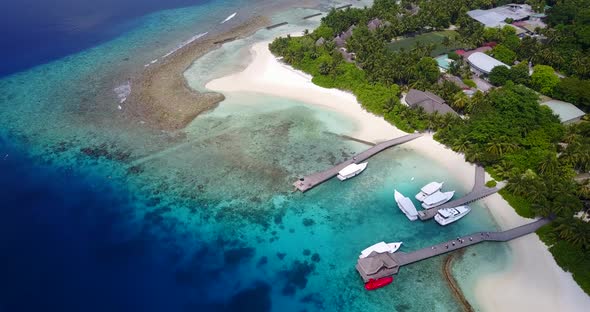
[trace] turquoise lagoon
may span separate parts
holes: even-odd
[[[356,124],[344,116],[296,101],[250,93],[227,94],[227,99],[214,111],[201,115],[183,131],[163,132],[147,129],[139,121],[130,122],[120,116],[114,88],[138,71],[153,58],[164,54],[180,42],[236,11],[220,5],[185,8],[156,13],[140,19],[133,31],[93,49],[0,80],[0,116],[2,137],[16,145],[28,156],[32,166],[49,167],[64,178],[64,193],[69,199],[68,184],[82,183],[100,194],[117,198],[98,207],[117,220],[101,232],[110,240],[128,247],[111,254],[114,262],[124,250],[131,264],[151,262],[131,277],[125,275],[101,282],[106,289],[126,278],[131,286],[134,280],[153,287],[121,289],[121,297],[133,293],[149,297],[172,310],[192,310],[311,311],[461,311],[442,279],[442,258],[432,259],[403,268],[392,285],[374,292],[366,292],[354,268],[360,250],[378,241],[404,241],[401,251],[410,251],[471,232],[497,229],[486,207],[475,203],[473,213],[458,223],[443,228],[432,222],[409,222],[394,204],[392,193],[394,187],[408,195],[414,195],[422,185],[433,180],[442,180],[460,196],[468,191],[444,167],[402,145],[371,158],[367,170],[357,177],[345,182],[333,179],[304,194],[293,192],[292,184],[297,177],[335,164],[366,148],[363,144],[342,139],[339,135],[352,133]],[[312,27],[317,20],[298,23],[296,18],[315,11],[307,9],[291,9],[274,13],[274,19],[291,18],[294,22],[285,29],[268,32],[261,30],[252,37],[230,43],[197,61],[185,75],[193,88],[200,89],[206,81],[244,67],[248,59],[247,47],[254,42]],[[479,274],[504,268],[509,258],[509,248],[500,244],[485,244],[468,249],[453,269],[467,297],[477,307],[471,291]],[[130,241],[142,241],[151,251],[129,255]],[[204,17],[206,22],[193,20],[196,15]],[[59,227],[75,228],[64,221]],[[86,270],[95,270],[90,261]],[[87,219],[89,226],[98,221]]]

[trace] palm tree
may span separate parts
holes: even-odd
[[[553,153],[548,153],[540,164],[538,169],[540,173],[546,175],[550,176],[554,176],[557,172],[559,168],[559,163],[557,158],[555,154]]]
[[[555,230],[558,232],[559,237],[568,241],[572,239],[576,236],[576,227],[574,224],[573,220],[569,219],[568,219],[558,225]]]
[[[468,104],[469,103],[469,99],[465,93],[461,92],[457,92],[453,97],[453,108],[463,111]]]

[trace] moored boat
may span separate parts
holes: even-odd
[[[418,213],[413,203],[410,199],[411,198],[406,197],[402,194],[396,190],[394,190],[394,198],[399,208],[406,216],[409,220],[414,221],[418,218]]]
[[[415,196],[416,199],[421,202],[427,197],[433,194],[441,189],[444,183],[445,182],[430,182],[421,188],[420,192]]]
[[[387,252],[389,253],[393,253],[398,250],[401,246],[403,242],[386,243],[382,241],[364,249],[359,256],[359,258],[365,258],[371,254],[372,252],[383,253]]]
[[[443,226],[454,222],[460,219],[469,213],[472,209],[468,206],[459,206],[457,207],[440,209],[435,216],[436,222]]]
[[[351,178],[357,175],[366,169],[368,163],[366,161],[365,163],[357,164],[354,163],[349,165],[345,167],[341,170],[339,171],[337,176],[339,180],[343,181],[347,179]]]
[[[365,289],[368,290],[374,290],[385,286],[393,282],[393,277],[391,276],[386,276],[388,277],[384,277],[374,280],[376,279],[371,279],[366,283],[365,284]]]
[[[425,209],[430,209],[441,205],[449,201],[454,195],[455,191],[446,192],[442,192],[438,191],[433,194],[425,198],[421,206]]]

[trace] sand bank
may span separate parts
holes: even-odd
[[[221,33],[205,36],[183,47],[171,55],[159,62],[147,67],[140,77],[132,81],[133,88],[126,102],[124,113],[134,120],[140,120],[156,128],[166,130],[173,130],[183,128],[199,114],[214,107],[225,97],[218,93],[199,93],[189,88],[183,74],[195,60],[213,49],[220,47],[222,43],[248,36],[261,28],[270,24],[269,20],[264,17],[255,17],[239,25]]]
[[[565,272],[558,266],[547,248],[537,235],[529,235],[509,242],[513,257],[513,261],[507,271],[484,276],[479,280],[475,290],[475,294],[478,304],[487,311],[587,311],[590,306],[590,297],[583,292],[573,279],[570,273]],[[517,215],[513,208],[497,193],[483,200],[483,202],[493,214],[495,219],[504,230],[530,222],[530,219],[523,218]]]
[[[366,141],[381,141],[403,135],[404,133],[381,118],[365,111],[358,103],[354,95],[337,89],[328,89],[317,86],[311,82],[311,76],[299,71],[294,70],[290,67],[278,61],[268,50],[268,41],[254,44],[251,51],[254,56],[253,60],[244,71],[214,80],[206,84],[207,89],[222,92],[254,92],[283,97],[301,101],[311,104],[319,105],[325,108],[347,115],[352,119],[358,121],[358,126],[355,133],[347,134]]]
[[[482,277],[475,290],[477,305],[485,311],[581,311],[590,306],[590,298],[576,284],[570,274],[565,272],[557,265],[545,246],[536,235],[529,235],[508,243],[513,252],[514,260],[506,271]],[[363,110],[352,94],[338,90],[322,88],[313,84],[309,75],[293,69],[277,60],[268,49],[268,42],[255,44],[252,48],[253,60],[244,71],[211,81],[205,86],[209,89],[222,92],[254,92],[290,98],[337,111],[356,121],[357,125],[355,132],[346,134],[363,140],[376,141],[394,138],[406,134],[381,118]],[[475,166],[465,161],[464,156],[435,141],[429,134],[405,144],[404,147],[413,149],[429,157],[448,169],[468,190],[473,186]],[[483,200],[502,229],[506,229],[526,223],[532,220],[519,217],[500,195],[496,194]]]

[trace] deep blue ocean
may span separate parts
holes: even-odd
[[[91,47],[114,38],[131,29],[135,26],[136,18],[155,11],[192,5],[204,4],[212,0],[102,0],[98,1],[88,0],[55,0],[51,1],[37,0],[9,0],[0,2],[0,54],[0,77],[60,58]]]
[[[0,221],[0,311],[229,311],[265,311],[270,308],[269,285],[262,282],[255,283],[256,286],[234,295],[231,300],[225,302],[209,300],[202,288],[208,286],[203,281],[212,273],[199,270],[199,261],[179,266],[179,251],[162,243],[150,234],[150,230],[129,222],[135,203],[128,199],[126,189],[116,188],[107,180],[97,177],[82,176],[47,165],[32,165],[33,161],[0,137],[0,194],[2,210]]]

